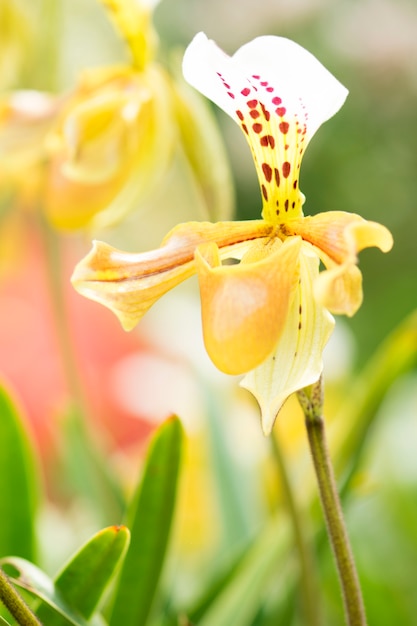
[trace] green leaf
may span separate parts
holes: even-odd
[[[127,528],[123,526],[113,526],[100,531],[79,550],[55,579],[55,588],[67,604],[85,619],[89,619],[97,606],[105,590],[112,579],[116,569],[128,546],[130,534]],[[61,626],[63,622],[61,617],[46,605],[42,605],[37,612],[39,619],[50,626]]]
[[[232,581],[242,566],[253,542],[246,546],[230,560],[227,566],[220,569],[216,576],[204,591],[200,597],[186,613],[192,623],[199,624],[201,619],[222,592]]]
[[[35,556],[35,541],[34,522],[38,506],[39,492],[39,472],[30,440],[18,410],[5,388],[0,385],[0,440],[1,444],[0,465],[0,555],[12,554],[33,560]]]
[[[0,617],[0,625],[4,624],[8,626],[10,626],[10,623],[7,621],[1,616]]]
[[[346,425],[346,432],[341,438],[343,443],[335,456],[336,474],[346,472],[341,489],[341,498],[346,495],[351,481],[360,463],[367,440],[367,436],[370,431],[379,408],[388,390],[394,381],[414,368],[417,362],[417,309],[403,321],[387,338],[378,348],[356,380],[349,391],[348,397],[341,410],[336,417],[337,423]]]
[[[64,465],[65,476],[57,476],[62,490],[62,480],[68,483],[68,487],[77,494],[82,496],[90,503],[98,522],[98,527],[110,525],[115,520],[121,520],[125,507],[125,503],[121,488],[112,473],[105,455],[91,436],[87,429],[84,417],[76,407],[71,407],[62,423],[65,444],[64,455],[65,467]]]
[[[113,602],[110,621],[110,626],[143,626],[147,620],[157,588],[165,557],[174,510],[183,437],[182,427],[177,417],[173,416],[158,429],[149,448],[141,481],[136,491],[127,515],[127,525],[131,531],[131,543],[122,567]]]
[[[203,616],[198,622],[198,626],[251,626],[264,602],[272,579],[276,586],[279,576],[283,576],[282,564],[286,563],[285,571],[288,571],[288,562],[291,558],[284,560],[285,553],[291,545],[288,522],[284,519],[272,518],[248,551],[227,585],[221,590],[216,599],[212,602]]]
[[[64,618],[63,624],[69,624],[73,626],[87,626],[87,622],[79,615],[76,614],[67,604],[59,591],[55,586],[53,581],[41,570],[29,561],[18,557],[8,557],[0,560],[0,564],[8,575],[11,581],[17,586],[29,592],[52,608]],[[52,622],[48,622],[48,626],[52,626]]]

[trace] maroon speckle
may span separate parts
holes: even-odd
[[[253,129],[255,133],[260,133],[262,130],[262,124],[258,123],[254,123],[252,126]]]
[[[275,105],[280,105],[282,103],[282,99],[281,98],[276,96],[272,99],[272,103]]]
[[[289,203],[288,199],[286,199],[284,205],[286,213],[288,211]]]
[[[242,124],[241,126],[243,131],[248,135],[249,133],[248,129],[246,125],[247,124]]]
[[[286,112],[286,108],[284,107],[277,107],[275,111],[280,117],[284,116]]]
[[[239,110],[237,110],[236,113],[239,119],[242,120],[244,119],[244,117],[243,113]]]
[[[284,178],[288,178],[289,175],[291,170],[291,164],[287,161],[285,161],[282,165],[282,171]]]
[[[248,87],[244,88],[241,92],[242,95],[244,96],[248,96],[250,93],[250,88],[246,88]]]
[[[287,134],[289,129],[289,123],[287,122],[281,122],[279,125],[279,129],[283,134]]]
[[[267,181],[267,182],[271,182],[272,178],[272,170],[271,166],[267,163],[263,163],[262,166],[262,170]]]
[[[254,99],[247,101],[247,103],[248,107],[252,109],[257,107],[258,103],[258,100]]]
[[[293,187],[295,190],[297,187],[298,181],[296,180],[298,179],[294,180]]]
[[[293,200],[292,205],[293,210],[295,207],[295,203]]]
[[[260,76],[258,75],[252,75],[253,78],[257,80],[261,79],[260,78]]]
[[[268,82],[266,81],[261,81],[260,85],[261,83],[261,87],[262,86],[266,87],[268,84]]]
[[[249,113],[252,118],[255,119],[259,117],[260,115],[259,111],[256,109],[251,109]]]
[[[271,120],[270,119],[270,112],[265,108],[264,104],[261,103],[261,108],[263,113],[266,120],[267,121]]]
[[[226,89],[230,89],[230,85],[228,83],[224,82],[224,85]]]
[[[229,96],[230,97],[233,99],[235,98],[235,96],[232,92],[228,91],[227,93]]]
[[[272,148],[276,147],[275,146],[275,140],[273,136],[271,135],[264,135],[260,140],[261,146],[267,147],[268,145]]]
[[[274,90],[274,88],[272,87],[267,87],[266,90],[267,92],[272,93]]]
[[[261,187],[262,192],[263,196],[266,201],[268,200],[268,195],[266,187],[262,184]]]
[[[276,168],[274,168],[275,181],[277,186],[278,188],[280,184],[280,177],[279,170]]]

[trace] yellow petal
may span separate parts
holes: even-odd
[[[285,328],[271,356],[257,368],[247,374],[241,382],[241,386],[249,390],[256,398],[260,406],[263,431],[266,436],[270,433],[277,415],[284,402],[294,392],[316,382],[320,376],[323,368],[322,359],[323,350],[334,327],[334,320],[325,308],[316,301],[313,294],[313,285],[318,275],[319,260],[317,256],[303,246],[300,255],[300,282],[296,292],[285,324]]]
[[[158,0],[100,0],[109,13],[116,28],[125,41],[131,53],[134,65],[140,70],[144,68],[153,58],[157,42],[157,37],[152,25],[152,7],[156,5]]]
[[[289,221],[281,227],[283,233],[289,235],[298,235],[315,246],[335,263],[355,262],[358,252],[368,247],[377,247],[384,252],[388,252],[393,244],[392,236],[386,227],[378,223],[366,220],[358,215],[340,211],[331,211],[317,215]]]
[[[132,208],[137,208],[164,178],[172,158],[176,135],[171,81],[162,69],[154,65],[139,74],[126,67],[100,68],[84,72],[76,89],[66,103],[60,124],[49,138],[49,148],[52,154],[45,194],[45,211],[49,220],[58,228],[75,229],[92,224],[95,230],[109,227],[120,221]]]
[[[292,296],[298,281],[298,259],[301,242],[301,238],[291,238],[283,244],[278,240],[269,241],[249,260],[244,258],[240,264],[231,266],[221,265],[216,244],[198,247],[196,254],[196,263],[201,293],[203,332],[206,349],[214,364],[222,371],[228,374],[241,374],[257,366],[271,354],[285,325]]]
[[[192,255],[179,255],[176,245],[141,254],[133,254],[120,251],[102,242],[94,241],[92,251],[76,266],[71,281],[76,290],[86,297],[102,304],[114,312],[125,330],[131,330],[150,307],[166,292],[193,274],[195,270]]]
[[[41,161],[45,156],[45,139],[53,124],[58,108],[57,100],[45,93],[33,91],[17,91],[9,96],[0,98],[0,167],[3,180],[8,175],[18,178],[25,178],[28,168]]]
[[[343,264],[322,272],[317,278],[314,285],[314,293],[317,300],[330,311],[335,314],[344,314],[350,317],[354,315],[362,304],[363,297],[362,286],[362,274],[356,265],[352,264]]]
[[[164,239],[160,248],[153,251],[135,254],[120,251],[102,242],[94,242],[92,251],[76,266],[71,280],[76,290],[83,295],[106,306],[116,314],[125,330],[132,329],[148,309],[165,293],[195,272],[194,253],[197,246],[217,241],[220,248],[227,248],[243,241],[266,236],[271,230],[270,226],[260,221],[207,223],[191,222],[177,226]]]

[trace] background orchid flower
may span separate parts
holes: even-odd
[[[159,249],[148,253],[128,254],[99,242],[75,270],[72,283],[80,293],[107,306],[116,313],[125,329],[131,329],[161,295],[196,271],[199,279],[204,340],[209,356],[218,368],[228,374],[246,374],[241,384],[255,395],[261,407],[264,433],[269,433],[279,409],[290,394],[318,380],[322,370],[322,352],[335,323],[330,312],[352,315],[360,305],[362,298],[361,275],[356,265],[358,252],[369,245],[387,251],[392,247],[392,238],[386,227],[353,214],[336,211],[305,218],[302,211],[304,197],[299,188],[299,168],[305,148],[317,128],[338,110],[346,98],[347,90],[308,52],[293,42],[279,37],[259,37],[238,50],[234,56],[229,57],[201,32],[187,48],[183,63],[184,75],[187,81],[219,106],[240,125],[252,150],[263,199],[262,219],[247,222],[187,223],[174,228],[163,241]],[[327,269],[319,274],[320,260]]]
[[[215,219],[230,216],[233,203],[232,187],[228,168],[216,126],[209,112],[196,100],[195,95],[156,59],[158,39],[152,23],[154,2],[130,0],[110,0],[103,3],[119,35],[125,43],[130,58],[124,63],[82,69],[73,88],[62,95],[23,90],[4,96],[0,102],[0,167],[8,176],[0,182],[0,190],[11,181],[20,193],[22,174],[30,155],[30,166],[41,180],[34,203],[41,206],[50,223],[59,229],[72,230],[88,227],[95,231],[117,224],[130,212],[139,208],[166,179],[175,161],[181,159],[197,191],[206,218]]]

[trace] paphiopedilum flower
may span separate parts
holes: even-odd
[[[228,113],[241,126],[252,151],[263,197],[262,220],[241,222],[189,223],[179,225],[170,232],[157,250],[136,254],[121,252],[101,242],[95,242],[92,251],[75,269],[72,283],[80,293],[105,305],[115,312],[126,330],[131,329],[156,300],[174,286],[194,273],[198,275],[201,296],[203,333],[208,354],[219,369],[229,374],[246,374],[241,384],[255,395],[261,405],[263,432],[269,433],[279,409],[290,394],[318,380],[322,370],[322,352],[335,324],[331,312],[353,315],[362,302],[361,274],[356,264],[358,252],[369,245],[387,251],[392,247],[392,238],[386,227],[353,214],[335,211],[304,218],[302,210],[304,197],[299,188],[299,168],[305,148],[317,128],[338,110],[346,98],[347,90],[308,52],[293,42],[280,37],[259,37],[241,48],[230,58],[203,34],[198,34],[185,52],[183,69],[186,80]],[[320,260],[327,269],[319,274]]]

